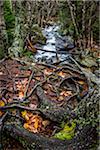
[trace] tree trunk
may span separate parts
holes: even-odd
[[[77,43],[77,47],[79,47],[81,51],[82,49],[83,51],[83,47],[82,43],[83,45],[82,40],[82,36],[79,32],[77,25],[77,23],[75,19],[76,13],[75,14],[75,9],[76,9],[74,4],[73,3],[73,7],[71,2],[72,1],[68,0],[67,1],[70,11],[71,17],[75,31]]]
[[[32,21],[29,22],[29,21],[31,17],[31,2],[26,1],[28,2],[24,1],[26,0],[20,1],[17,0],[13,2],[13,8],[14,6],[13,10],[15,11],[15,30],[13,43],[11,47],[9,49],[9,55],[12,57],[17,57],[21,56],[23,49],[24,45],[24,41],[28,33],[29,31],[30,33],[30,29]]]
[[[8,44],[7,35],[6,28],[4,18],[4,13],[3,6],[4,8],[3,3],[3,1],[1,0],[0,3],[0,59],[2,59],[7,53],[7,42]]]
[[[85,30],[85,15],[86,11],[85,13],[86,9],[85,6],[86,8],[85,4],[85,0],[83,0],[83,4],[82,13],[82,29],[83,41],[83,46],[84,50],[86,47],[86,43]]]
[[[95,3],[91,4],[90,13],[90,18],[88,24],[88,46],[86,47],[91,48],[92,47],[91,43],[92,45],[91,41],[91,38],[92,34],[91,36],[92,31],[91,30],[92,18],[91,17],[93,12],[94,4]]]

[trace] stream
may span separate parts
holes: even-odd
[[[36,63],[37,61],[39,62],[54,63],[58,60],[61,61],[68,59],[69,54],[70,55],[66,49],[66,45],[67,47],[67,48],[71,49],[74,48],[73,39],[72,41],[71,37],[67,36],[61,36],[58,31],[59,30],[59,26],[55,25],[51,26],[46,27],[42,30],[43,34],[46,38],[47,40],[45,45],[41,45],[41,48],[44,50],[57,52],[57,54],[55,53],[50,52],[46,52],[38,50],[36,54],[35,55],[35,59]]]

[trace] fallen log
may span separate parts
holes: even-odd
[[[50,137],[46,137],[42,135],[36,133],[32,133],[24,129],[24,128],[17,125],[7,125],[7,123],[4,127],[4,131],[14,138],[15,139],[16,139],[21,142],[21,145],[24,141],[24,147],[26,144],[28,149],[29,148],[31,150],[43,150],[41,149],[46,150],[90,150],[91,144],[93,143],[94,139],[96,133],[94,128],[90,128],[92,127],[90,125],[84,126],[80,132],[71,140],[61,140]],[[35,149],[34,147],[35,144]]]

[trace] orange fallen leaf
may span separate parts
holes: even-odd
[[[1,111],[0,111],[0,117],[5,113]]]
[[[43,121],[41,117],[37,115],[31,115],[31,117],[29,117],[27,112],[23,112],[24,118],[26,117],[26,114],[29,118],[29,120],[26,119],[27,123],[24,124],[24,128],[25,128],[30,131],[35,133],[40,131],[40,130],[42,126],[42,121]]]
[[[63,91],[59,94],[62,96],[68,96],[72,95],[72,92],[70,91]]]
[[[0,105],[1,107],[5,106],[5,105],[4,101],[0,100]],[[5,112],[0,111],[0,115],[1,117],[4,113]]]
[[[63,72],[61,71],[57,74],[63,78],[67,75]]]
[[[0,100],[0,106],[4,106],[5,105],[4,101]]]
[[[22,111],[21,113],[23,118],[27,113],[26,109],[25,111]]]
[[[44,74],[46,75],[50,75],[53,71],[54,70],[48,69],[44,69]]]
[[[25,92],[21,91],[19,93],[19,98],[23,98],[24,97],[24,93]]]
[[[80,84],[83,85],[84,83],[85,82],[81,80],[77,82]]]
[[[34,124],[35,129],[37,129],[39,126],[39,120],[40,119],[36,118]]]
[[[29,118],[29,120],[26,120],[26,123],[24,123],[23,127],[31,132],[36,133],[38,133],[42,131],[43,130],[44,132],[44,128],[51,123],[50,122],[49,120],[43,120],[41,116],[37,115],[39,114],[34,115],[31,113],[26,111],[22,111],[24,112],[21,112],[23,117],[25,118],[26,114]]]
[[[41,77],[35,77],[36,80],[40,81],[41,79]]]
[[[27,121],[29,120],[29,117],[27,111],[26,110],[21,112],[23,118]]]
[[[28,123],[24,123],[24,128],[30,131],[30,132],[37,133],[38,131],[39,130],[35,129],[33,125],[29,125]]]
[[[24,123],[24,128],[27,129],[29,128],[29,124],[28,123]]]

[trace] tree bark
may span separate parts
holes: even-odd
[[[86,0],[83,0],[83,4],[82,15],[82,28],[83,40],[83,46],[84,50],[86,47],[86,43],[85,30],[85,15],[86,11],[85,13],[86,9],[85,6],[86,8],[85,1]]]
[[[79,48],[82,50],[83,49],[81,44],[81,40],[80,37],[81,37],[78,30],[77,24],[75,20],[75,12],[71,4],[71,1],[69,0],[67,0],[68,5],[70,10],[71,18],[74,26],[77,39],[77,43]],[[73,3],[74,7],[76,6],[74,5]]]
[[[91,43],[92,45],[91,38],[92,34],[90,33],[92,33],[91,28],[92,20],[91,16],[92,18],[93,7],[94,9],[94,4],[95,3],[91,4],[90,13],[90,18],[88,24],[88,40],[87,38],[88,43],[87,47],[90,48],[92,47]]]
[[[23,49],[24,45],[24,41],[28,33],[29,31],[30,33],[30,29],[32,22],[32,21],[29,22],[30,19],[32,15],[31,12],[31,2],[26,1],[28,2],[24,1],[26,0],[21,1],[15,0],[13,3],[13,8],[14,6],[13,10],[15,11],[15,27],[14,38],[12,46],[9,49],[9,55],[12,57],[17,57],[21,56]]]
[[[8,46],[7,48],[8,41],[7,32],[6,31],[6,27],[4,19],[4,12],[3,7],[4,9],[3,2],[2,0],[0,2],[0,59],[1,59],[7,54],[7,50]]]

